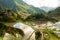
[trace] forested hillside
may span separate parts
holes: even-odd
[[[47,13],[51,16],[49,17],[57,18],[55,19],[60,20],[60,7],[59,7],[54,10],[48,12],[50,13]]]
[[[45,11],[41,9],[27,4],[22,0],[0,0],[0,11],[1,17],[0,18],[1,20],[6,19],[4,21],[9,21],[7,19],[9,19],[15,21],[18,19],[27,20],[32,19],[32,20],[35,19],[33,20],[37,19],[41,20],[45,20],[50,21],[48,20],[52,21],[50,20],[55,20],[55,18],[49,17],[46,13],[48,12],[45,12]],[[10,15],[11,16],[6,16],[8,15]],[[7,17],[9,18],[4,18]],[[2,16],[3,15],[5,16]],[[33,17],[34,17],[35,18],[33,18]],[[7,15],[6,15],[6,14],[7,14]]]
[[[28,39],[26,40],[30,40],[31,37],[31,40],[33,40],[31,36],[34,35],[32,36],[36,38],[33,39],[40,40],[60,40],[60,37],[58,33],[60,32],[60,30],[55,30],[58,28],[55,28],[55,22],[56,22],[60,21],[60,7],[59,7],[54,10],[53,8],[45,7],[40,7],[42,8],[35,7],[32,5],[27,4],[27,3],[22,0],[0,0],[0,40],[4,40],[6,39],[9,40],[22,40],[24,39],[22,38],[26,38],[23,40]],[[4,36],[6,38],[4,39]],[[31,35],[29,34],[32,33]],[[53,10],[50,10],[51,9]]]

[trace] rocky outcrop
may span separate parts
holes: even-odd
[[[22,30],[23,30],[24,34],[25,34],[22,38],[21,40],[35,40],[35,33],[33,29],[29,26],[22,23],[18,23],[13,26],[17,28],[18,28]]]

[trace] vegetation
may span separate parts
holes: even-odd
[[[57,31],[56,29],[52,29],[52,30],[48,28],[47,27],[43,29],[38,27],[37,29],[32,28],[35,30],[35,36],[36,34],[35,38],[36,36],[36,40],[60,40],[60,37],[57,35],[56,34],[54,31],[58,32]]]
[[[11,21],[9,22],[13,21],[16,21],[17,16],[16,13],[15,14],[12,10],[4,8],[0,6],[0,21],[6,21],[4,22]]]
[[[18,34],[22,34],[20,35],[24,36],[24,32],[21,30],[13,27],[7,26],[2,23],[0,23],[0,37],[2,37],[3,38],[6,32],[7,33],[8,33],[16,37],[16,33]],[[19,31],[20,31],[20,32],[19,33]]]
[[[52,30],[47,28],[43,29],[40,29],[39,27],[36,29],[35,29],[32,27],[35,31],[34,30],[36,37],[35,35],[36,39],[37,40],[60,40],[60,37],[57,35],[56,34],[54,31],[58,31],[56,29],[52,29]],[[2,23],[0,23],[0,40],[2,40],[6,32],[7,33],[11,34],[11,35],[8,40],[20,40],[20,39],[16,37],[16,33],[20,34],[20,35],[24,36],[24,32],[20,29],[12,27],[7,26]],[[27,39],[30,40],[28,39],[32,36],[33,32],[30,37]],[[19,33],[19,31],[20,31],[20,32]]]
[[[0,5],[0,21],[10,21],[11,22],[11,21],[16,21],[17,19],[20,20],[21,19],[21,20],[40,20],[41,21],[42,20],[42,21],[54,21],[55,22],[55,21],[58,21],[58,19],[56,19],[55,17],[50,17],[50,15],[49,14],[54,15],[49,12],[49,13],[45,12],[45,11],[39,8],[36,8],[37,7],[32,6],[25,3],[24,1],[21,0],[13,0],[11,1],[11,0],[5,0],[5,2],[3,2],[4,0],[0,1],[0,3],[1,5]],[[7,5],[7,2],[11,2],[11,3],[8,3],[9,5]],[[5,4],[3,5],[3,4]],[[11,4],[12,4],[12,5]],[[11,6],[10,6],[11,5]],[[59,9],[59,8],[58,9]],[[4,19],[4,20],[3,20]]]
[[[49,16],[54,18],[58,20],[60,20],[60,7],[56,8],[55,10],[51,11],[50,10],[48,16],[49,14]]]
[[[16,33],[19,34],[21,34],[21,36],[24,36],[24,32],[20,29],[10,26],[6,26],[11,24],[4,25],[8,22],[8,23],[13,22],[11,23],[18,21],[18,19],[21,23],[20,19],[21,20],[24,22],[29,22],[29,20],[31,24],[33,25],[33,23],[31,23],[31,22],[35,21],[34,22],[38,21],[37,24],[40,20],[41,22],[44,21],[49,21],[56,22],[60,20],[60,7],[59,7],[54,10],[47,12],[45,12],[45,11],[41,9],[27,4],[21,0],[0,0],[0,40],[3,40],[3,38],[6,32],[7,33],[11,34],[11,37],[7,40],[18,40],[20,39],[16,37]],[[53,30],[47,28],[43,29],[39,29],[39,26],[38,29],[36,29],[32,28],[36,31],[34,31],[36,36],[36,40],[60,40],[60,37],[59,37],[53,32],[56,31],[55,29]],[[27,39],[29,40],[29,39],[31,36]],[[20,32],[19,33],[19,31],[20,31]]]

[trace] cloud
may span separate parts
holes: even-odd
[[[58,0],[22,0],[25,1],[27,4],[32,5],[36,7],[41,7],[45,6],[50,7],[54,7],[54,8],[59,6],[59,4]]]

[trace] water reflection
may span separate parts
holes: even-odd
[[[18,28],[19,28],[23,26],[23,23],[19,23],[21,22],[17,23],[14,25],[12,26]]]
[[[56,22],[56,28],[59,29],[60,29],[60,21],[58,22]]]
[[[20,28],[25,25],[22,23],[17,23],[14,25],[13,26],[17,28]],[[52,29],[53,27],[53,23],[51,22],[47,22],[47,24],[46,25],[42,24],[41,26],[43,27],[44,26],[44,27],[47,26],[51,26]],[[60,28],[60,21],[55,23],[55,28],[59,30]],[[43,25],[43,26],[42,26],[42,25]]]

